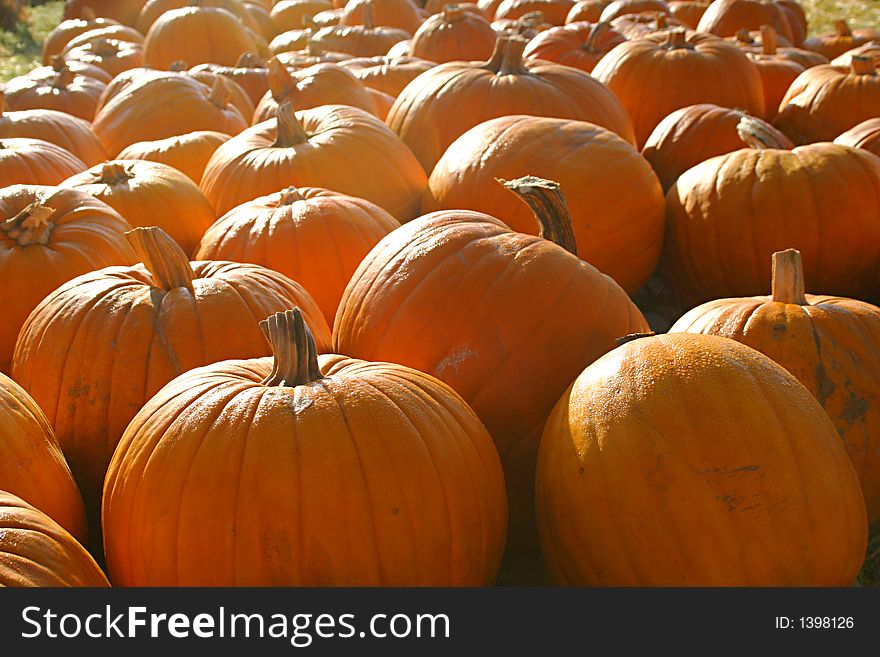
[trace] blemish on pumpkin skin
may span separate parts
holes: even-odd
[[[462,363],[469,358],[478,355],[465,345],[454,350],[437,365],[435,370],[438,377],[440,378],[450,369],[457,372]]]
[[[818,387],[817,394],[818,399],[821,405],[825,407],[827,401],[834,393],[836,389],[836,386],[827,375],[823,364],[819,363],[815,369],[815,373]]]
[[[849,397],[841,414],[841,418],[851,423],[855,423],[861,421],[866,414],[869,407],[868,401],[849,391]]]
[[[772,339],[777,340],[782,339],[783,335],[787,330],[787,325],[783,323],[774,324],[772,331]]]

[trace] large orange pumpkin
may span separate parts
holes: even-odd
[[[789,42],[795,42],[795,36],[784,9],[774,0],[715,0],[708,7],[701,18],[696,29],[700,31],[724,37],[734,36],[740,29],[757,30],[763,25],[769,25]]]
[[[30,313],[46,295],[65,282],[79,275],[105,266],[131,264],[136,257],[122,234],[131,227],[112,208],[84,193],[51,187],[15,185],[0,190],[0,307],[4,310],[0,316],[0,371],[9,372],[15,342],[21,327]]]
[[[672,0],[668,3],[669,7],[670,15],[681,21],[690,28],[696,30],[703,15],[711,2],[711,0]]]
[[[322,27],[313,33],[308,42],[320,47],[324,50],[344,53],[357,57],[370,57],[388,54],[391,47],[402,41],[410,39],[412,33],[399,28],[379,25],[374,26],[371,19],[365,18],[363,24],[347,25],[330,25]]]
[[[134,24],[144,4],[144,0],[65,0],[64,12],[63,17],[67,19],[79,18],[89,15],[88,11],[100,17],[110,18],[127,25],[134,25]]]
[[[524,56],[528,59],[545,60],[574,67],[590,73],[604,55],[613,48],[626,40],[624,36],[611,27],[609,22],[590,23],[586,22],[577,22],[562,26],[554,27],[540,33],[529,42],[524,51]]]
[[[109,18],[97,17],[92,9],[83,10],[82,15],[64,20],[52,29],[44,40],[42,50],[42,63],[46,65],[50,64],[53,57],[59,55],[69,41],[84,33],[97,29],[114,25],[119,25],[118,21]]]
[[[611,21],[617,18],[628,15],[646,14],[655,14],[659,13],[669,15],[671,12],[668,4],[663,0],[612,0],[603,10],[600,16],[600,21]]]
[[[209,72],[221,75],[241,86],[245,91],[253,104],[256,105],[269,89],[269,70],[266,62],[254,53],[249,52],[243,54],[233,66],[223,66],[215,64],[201,64],[190,69],[189,73]]]
[[[0,587],[109,587],[109,582],[90,554],[56,521],[13,494],[0,490]]]
[[[39,139],[19,138],[0,139],[0,188],[18,184],[29,185],[56,185],[65,179],[86,169],[85,164],[78,158],[59,146]]]
[[[497,179],[512,179],[533,174],[559,183],[570,214],[579,256],[613,279],[628,292],[635,293],[653,273],[659,259],[663,238],[664,214],[664,192],[650,166],[630,144],[610,131],[585,122],[520,115],[489,120],[471,129],[453,143],[431,172],[421,212],[457,209],[474,210],[504,218],[505,223],[517,232],[536,234],[540,227],[529,207],[498,183]]]
[[[833,142],[837,144],[865,149],[879,156],[880,156],[880,118],[875,118],[864,121],[838,136]]]
[[[498,218],[466,209],[430,213],[397,229],[383,239],[362,262],[345,291],[334,323],[334,351],[370,360],[383,360],[404,364],[442,379],[465,398],[490,430],[504,463],[510,506],[508,581],[524,582],[542,581],[534,524],[534,465],[541,428],[554,403],[579,370],[612,347],[617,336],[646,329],[645,320],[620,286],[577,256],[574,237],[558,185],[529,177],[510,184],[537,209],[545,238],[515,232]]]
[[[314,344],[298,310],[277,314],[263,323],[275,358],[229,361],[191,371],[170,383],[132,420],[115,454],[105,482],[103,519],[108,567],[114,582],[125,585],[362,586],[479,586],[494,583],[504,545],[506,512],[503,478],[497,452],[477,416],[452,389],[427,374],[389,363],[372,363],[336,355],[317,358]]]
[[[830,60],[835,58],[853,49],[867,44],[872,41],[876,41],[879,35],[877,31],[872,29],[863,29],[851,30],[849,26],[845,20],[837,20],[834,25],[835,29],[833,33],[814,35],[802,43],[804,48],[820,53]]]
[[[274,26],[275,33],[280,34],[292,30],[298,29],[304,26],[304,19],[309,18],[321,11],[332,9],[334,5],[328,0],[279,0],[271,9],[270,15]]]
[[[257,40],[261,38],[261,23],[251,14],[240,0],[148,0],[144,5],[136,21],[135,26],[142,34],[147,35],[155,22],[171,11],[191,7],[206,7],[226,10],[235,16],[244,27],[252,33],[251,37]]]
[[[638,338],[616,349],[586,368],[559,400],[544,429],[538,462],[537,489],[538,520],[545,557],[559,584],[581,586],[850,586],[864,558],[867,536],[865,508],[856,474],[826,412],[794,377],[764,355],[732,340],[713,336],[674,334]]]
[[[452,62],[435,67],[419,76],[400,93],[388,116],[387,123],[413,151],[427,172],[431,171],[449,145],[470,128],[489,119],[512,114],[529,114],[588,121],[612,130],[628,141],[634,142],[631,122],[614,94],[586,73],[567,66],[541,61],[524,61],[522,55],[527,42],[519,37],[499,36],[493,56],[486,62]]]
[[[759,116],[764,112],[764,100],[761,79],[755,67],[737,47],[708,35],[677,30],[622,44],[612,49],[596,66],[592,74],[616,94],[632,119],[638,144],[641,148],[659,122],[673,110],[699,103],[712,103],[729,107],[737,107]]]
[[[398,222],[384,210],[366,200],[318,188],[291,188],[238,206],[222,217],[206,231],[193,257],[200,260],[226,260],[255,263],[282,273],[299,282],[309,291],[331,327],[346,285],[362,260],[383,237],[399,226]]]
[[[349,106],[328,105],[295,114],[291,106],[286,102],[278,109],[277,118],[254,126],[219,147],[208,163],[200,187],[218,214],[222,215],[242,203],[280,190],[290,185],[319,187],[363,198],[377,204],[402,222],[411,219],[417,214],[427,178],[411,151],[381,121],[361,110]]]
[[[423,19],[415,3],[411,0],[349,0],[342,10],[339,21],[340,26],[351,26],[372,24],[400,29],[412,34],[417,30]]]
[[[189,369],[233,357],[249,358],[270,353],[256,323],[261,316],[300,305],[313,326],[320,350],[327,351],[330,334],[319,309],[303,288],[285,276],[257,265],[215,261],[191,262],[167,234],[155,228],[136,228],[128,235],[142,264],[132,267],[110,267],[71,280],[44,299],[23,325],[16,347],[12,375],[46,412],[83,494],[90,520],[98,522],[102,482],[108,463],[120,436],[140,408],[167,382]]]
[[[869,523],[880,519],[880,374],[880,308],[852,299],[805,294],[804,274],[799,251],[789,250],[773,254],[771,296],[721,299],[704,304],[690,311],[677,322],[669,331],[717,335],[735,340],[760,351],[781,365],[810,390],[830,416],[858,475],[865,499]]]
[[[485,60],[491,56],[496,39],[496,34],[487,20],[479,14],[469,11],[456,4],[448,4],[441,12],[430,17],[414,32],[410,49],[410,56],[438,63],[453,61]]]
[[[566,16],[565,23],[567,24],[584,21],[594,23],[599,22],[603,10],[611,2],[604,0],[580,0],[573,5]]]
[[[141,46],[131,42],[112,39],[99,39],[64,52],[65,61],[79,62],[92,65],[104,71],[112,77],[124,71],[141,66],[144,64],[143,50]]]
[[[542,16],[542,21],[555,26],[563,25],[568,14],[575,4],[574,0],[502,0],[495,9],[494,20],[507,19],[518,19],[535,12],[540,12]]]
[[[361,80],[366,87],[375,89],[396,98],[407,84],[424,72],[434,67],[436,63],[407,56],[397,57],[380,56],[378,57],[353,58],[339,64],[354,73],[357,78]]]
[[[87,538],[87,526],[81,495],[52,429],[43,412],[26,392],[10,378],[0,374],[0,488],[25,500],[51,517],[79,540]]]
[[[6,106],[11,110],[51,109],[67,113],[91,122],[94,117],[98,101],[106,85],[98,79],[87,75],[76,73],[69,67],[63,64],[50,79],[23,76],[11,79],[3,88]]]
[[[103,40],[112,40],[122,42],[128,42],[142,46],[144,41],[144,36],[134,28],[122,25],[114,24],[95,27],[75,36],[68,41],[61,50],[60,55],[64,56],[72,50],[81,46]]]
[[[214,131],[196,131],[186,134],[153,141],[138,142],[122,150],[117,157],[121,160],[145,160],[165,164],[175,168],[187,176],[196,184],[200,182],[206,165],[217,148],[230,139],[230,135]]]

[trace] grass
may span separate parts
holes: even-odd
[[[851,28],[866,27],[880,29],[880,0],[799,0],[807,13],[809,24],[809,29],[811,34],[834,32],[833,25],[835,21],[842,18],[847,20]]]
[[[61,21],[64,2],[57,0],[37,6],[24,8],[28,18],[25,23],[20,23],[15,29],[0,31],[0,81],[4,81],[27,72],[41,65],[41,52],[42,44],[47,34]]]

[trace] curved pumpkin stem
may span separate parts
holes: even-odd
[[[275,57],[271,57],[267,63],[268,67],[268,81],[271,94],[274,100],[279,103],[289,96],[296,88],[296,83],[291,74],[284,64]]]
[[[779,252],[775,252],[772,256],[772,300],[776,302],[800,305],[808,305],[805,293],[804,275],[801,256],[800,252],[794,248]]]
[[[872,58],[865,55],[851,55],[851,72],[856,75],[873,75],[877,72]]]
[[[464,10],[459,4],[447,4],[442,10],[443,18],[445,22],[450,23],[461,20],[466,15]]]
[[[492,55],[484,66],[499,75],[523,74],[527,72],[523,59],[523,53],[528,41],[518,35],[504,35],[497,38]]]
[[[835,31],[836,35],[840,37],[848,37],[853,35],[848,25],[847,21],[843,19],[840,19],[834,22]]]
[[[786,147],[778,138],[775,134],[768,129],[767,125],[748,115],[743,115],[737,125],[737,132],[741,140],[749,147],[758,150],[771,149],[784,150]]]
[[[91,7],[87,6],[81,9],[80,15],[82,20],[88,23],[92,23],[96,22],[97,17],[94,11]]]
[[[49,244],[49,238],[54,225],[50,220],[57,210],[35,201],[26,207],[14,217],[4,220],[0,225],[0,229],[6,233],[8,238],[16,241],[20,246],[45,245]]]
[[[108,161],[103,164],[97,178],[96,182],[110,185],[124,183],[135,177],[124,169],[124,163],[119,161]]]
[[[565,200],[558,183],[532,176],[528,176],[510,181],[499,180],[499,182],[514,193],[532,209],[540,225],[539,236],[555,243],[571,253],[577,257],[577,245],[569,212],[566,205]]]
[[[305,198],[296,187],[290,186],[279,193],[279,197],[278,206],[292,205],[294,202],[305,200]]]
[[[260,326],[271,346],[274,356],[273,371],[261,382],[267,386],[275,386],[294,387],[318,381],[324,378],[318,366],[316,345],[312,333],[305,323],[299,307],[283,312],[279,312],[260,322]]]
[[[222,76],[218,76],[215,80],[212,88],[208,96],[208,100],[217,107],[221,109],[226,109],[228,105],[231,96],[231,92],[228,84]]]
[[[60,69],[56,69],[57,72],[52,82],[52,87],[58,89],[65,89],[75,80],[76,74],[64,63]]]
[[[185,288],[194,293],[193,282],[195,275],[188,257],[178,244],[166,233],[158,227],[139,227],[125,233],[126,237],[140,260],[149,271],[158,287],[168,291],[178,288]]]
[[[777,34],[775,29],[771,26],[765,24],[760,27],[762,46],[762,52],[766,55],[775,55],[777,51]]]
[[[633,341],[640,339],[654,337],[656,336],[656,332],[650,331],[648,332],[638,333],[634,333],[623,336],[615,339],[615,343],[618,347]]]
[[[590,34],[583,47],[584,50],[591,53],[597,53],[601,51],[598,46],[598,42],[610,27],[610,21],[600,21],[591,28]]]
[[[285,102],[280,105],[276,111],[277,128],[276,131],[276,139],[273,145],[279,148],[288,148],[309,141],[309,136],[296,115],[291,102]]]
[[[255,53],[251,52],[244,52],[239,58],[233,68],[266,68],[267,66],[266,62]]]

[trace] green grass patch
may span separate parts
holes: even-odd
[[[63,9],[63,2],[58,0],[33,7],[25,7],[26,21],[17,25],[14,29],[0,32],[0,81],[4,81],[27,72],[41,65],[41,48],[46,36],[61,20]]]

